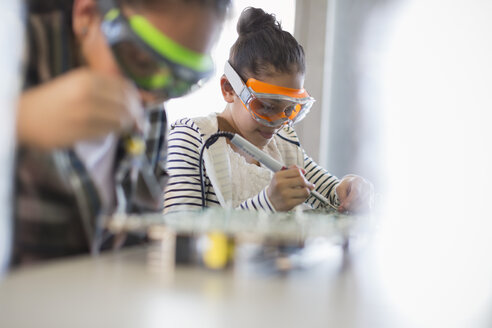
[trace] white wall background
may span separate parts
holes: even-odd
[[[387,214],[382,231],[378,255],[382,282],[393,309],[401,314],[410,327],[491,327],[492,283],[492,213],[491,209],[492,163],[492,38],[491,1],[473,0],[427,1],[403,1],[389,34],[386,50],[381,58],[380,91],[384,122],[384,155],[382,164],[387,178]]]
[[[490,312],[492,301],[492,213],[490,204],[492,195],[492,74],[491,1],[479,0],[372,0],[337,0],[336,29],[330,111],[330,164],[335,171],[346,173],[352,170],[379,174],[376,189],[382,196],[380,205],[383,211],[377,226],[372,264],[366,268],[380,297],[386,300],[385,312],[398,317],[399,327],[490,327],[492,323]]]

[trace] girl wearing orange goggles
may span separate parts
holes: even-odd
[[[253,119],[262,125],[269,127],[277,127],[286,124],[295,124],[304,118],[314,103],[314,98],[310,97],[305,89],[296,89],[274,85],[251,78],[249,78],[245,84],[241,78],[228,61],[227,61],[224,68],[225,76],[236,94],[240,99],[243,105],[250,113]]]
[[[321,207],[321,203],[309,193],[314,189],[328,199],[332,206],[341,211],[360,211],[370,208],[372,193],[372,185],[362,178],[354,175],[346,176],[340,180],[315,163],[302,149],[292,125],[300,121],[311,110],[314,100],[303,87],[305,68],[304,50],[291,34],[283,30],[273,15],[267,14],[262,9],[248,8],[241,15],[237,27],[239,36],[232,48],[221,79],[221,90],[227,105],[221,114],[214,113],[206,117],[179,120],[172,126],[169,137],[168,170],[170,177],[164,204],[166,212],[201,208],[204,197],[206,206],[221,206],[272,212],[290,210],[300,205],[315,208]],[[207,139],[218,130],[232,132],[240,135],[284,165],[287,169],[274,173],[224,139],[218,139],[214,144],[203,149],[205,173],[205,193],[201,194],[201,186],[197,179],[200,175],[198,155]]]

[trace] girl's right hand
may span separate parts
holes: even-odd
[[[74,70],[40,86],[27,90],[20,96],[17,121],[17,134],[19,143],[47,149],[72,146],[76,141],[98,138],[112,132],[120,133],[134,129],[141,129],[144,115],[137,91],[125,78],[102,75],[85,68]]]
[[[267,190],[267,194],[276,211],[288,211],[292,209],[296,206],[304,202],[309,196],[311,190],[315,188],[314,184],[310,183],[304,176],[305,170],[296,166],[292,166],[287,169],[276,172],[269,185]]]

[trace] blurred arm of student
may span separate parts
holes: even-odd
[[[106,135],[111,132],[123,132],[139,126],[141,120],[139,113],[143,115],[138,107],[138,91],[122,77],[108,76],[97,73],[87,68],[79,68],[40,86],[29,89],[22,94],[19,101],[17,125],[17,136],[20,144],[47,149],[66,147],[73,145],[76,141],[92,139]]]
[[[338,210],[341,212],[345,212],[345,211],[358,213],[361,212],[366,212],[371,210],[373,203],[374,188],[372,184],[360,176],[350,174],[342,178],[336,188],[336,192],[340,203]]]

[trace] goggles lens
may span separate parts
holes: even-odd
[[[166,62],[157,60],[148,52],[135,45],[135,43],[125,41],[114,45],[113,50],[115,56],[118,62],[120,67],[124,72],[139,88],[150,92],[159,98],[165,99],[179,97],[189,92],[196,86],[200,85],[201,81],[191,78],[186,79],[181,76],[187,73],[175,74],[176,67],[173,67]]]
[[[287,100],[261,99],[253,96],[245,106],[250,112],[256,121],[266,126],[273,127],[289,123],[290,124],[295,124],[304,118],[311,108],[314,101],[312,98],[306,102],[301,102],[293,100]]]
[[[301,105],[297,103],[293,103],[289,101],[262,100],[257,98],[252,98],[249,104],[251,110],[261,116],[268,117],[275,119],[283,117],[290,118],[294,118],[301,109]]]
[[[131,16],[128,21],[117,9],[111,9],[105,16],[102,29],[122,70],[128,78],[134,81],[137,87],[153,94],[157,101],[161,101],[182,96],[201,86],[211,75],[213,71],[213,63],[209,55],[197,53],[178,44],[164,35],[142,16]]]

